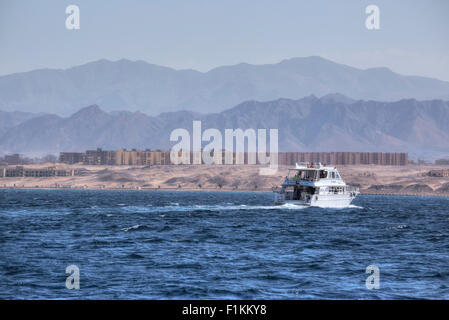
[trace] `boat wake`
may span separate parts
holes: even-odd
[[[337,210],[354,209],[364,209],[363,207],[351,204],[350,205],[344,206],[334,206],[336,207],[330,206],[315,206],[315,208],[326,209],[333,210]]]
[[[349,208],[362,209],[364,208],[361,206],[359,206],[351,204],[345,208]]]
[[[187,212],[204,211],[221,211],[244,210],[293,210],[304,209],[308,207],[306,206],[289,204],[279,205],[245,205],[243,204],[239,205],[225,204],[223,205],[194,205],[182,206],[178,205],[156,206],[130,206],[119,208],[124,211],[129,212],[136,212],[140,213],[145,212],[160,212],[183,211]]]
[[[318,208],[320,207],[313,207],[288,203],[281,205],[253,205],[237,204],[237,205],[226,203],[227,204],[207,205],[198,204],[196,205],[189,205],[185,206],[169,204],[170,205],[156,206],[147,204],[143,206],[128,206],[117,208],[120,212],[139,213],[153,213],[176,212],[196,212],[207,211],[211,212],[230,211],[264,210],[282,210],[280,211],[289,210],[293,211],[296,210],[301,210],[309,208]],[[319,208],[321,209],[334,209],[338,210],[345,209],[363,209],[363,207],[352,205],[345,207],[333,208]],[[96,210],[101,210],[101,207]]]

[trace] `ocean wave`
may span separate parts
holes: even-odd
[[[247,205],[243,204],[239,205],[208,205],[199,204],[195,205],[182,206],[178,205],[156,206],[149,207],[148,205],[142,206],[126,206],[121,208],[121,210],[126,212],[143,213],[160,213],[176,211],[177,212],[197,212],[201,211],[208,212],[224,211],[243,210],[299,210],[304,209],[309,207],[307,206],[290,204],[278,205]]]
[[[398,230],[405,229],[409,228],[409,226],[405,224],[399,224],[401,225],[387,227],[387,230]]]
[[[197,212],[201,211],[208,212],[227,211],[240,210],[248,211],[253,210],[301,210],[311,208],[310,206],[291,204],[289,203],[281,205],[248,205],[244,204],[236,205],[230,205],[226,204],[222,205],[211,205],[201,204],[182,206],[178,204],[171,204],[170,205],[158,206],[149,206],[148,204],[144,206],[125,206],[120,209],[126,212],[145,213],[184,212]],[[340,210],[345,209],[363,209],[363,207],[355,205],[348,205],[350,206],[339,208],[320,208],[323,209],[328,209],[332,210],[336,209]]]
[[[136,230],[140,228],[143,228],[144,226],[137,224],[138,225],[134,225],[129,227],[122,228],[121,230],[127,232],[132,230]]]
[[[364,207],[351,204],[350,205],[345,208],[363,209],[364,209]]]

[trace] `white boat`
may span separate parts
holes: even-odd
[[[275,204],[279,205],[286,204],[325,207],[340,208],[349,206],[354,198],[359,194],[359,188],[347,185],[341,177],[336,167],[330,166],[324,166],[320,163],[316,164],[303,163],[297,164],[295,168],[291,169],[285,179],[280,190],[275,191]]]

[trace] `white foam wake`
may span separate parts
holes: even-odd
[[[209,211],[220,211],[243,210],[298,210],[307,208],[307,206],[297,205],[292,204],[276,205],[231,205],[227,204],[225,205],[194,205],[182,206],[178,205],[156,206],[144,205],[146,206],[126,206],[121,208],[121,210],[128,212],[144,213],[147,212],[159,212],[157,213],[176,211],[180,212]]]

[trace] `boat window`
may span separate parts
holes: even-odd
[[[301,171],[293,170],[289,170],[288,178],[292,179],[296,179],[296,178],[300,177],[301,173]]]
[[[339,190],[338,191],[338,187],[329,187],[329,193],[332,193],[337,194]]]
[[[335,179],[335,172],[331,172],[331,178],[334,179]]]
[[[339,173],[337,172],[335,172],[335,175],[337,179],[340,179]]]
[[[320,170],[320,177],[319,175],[320,179],[328,178],[327,177],[327,171],[323,170]]]
[[[321,171],[315,170],[290,170],[288,176],[289,179],[292,179],[297,181],[302,180],[307,180],[311,181],[315,180],[320,176],[321,179],[321,173],[324,171],[324,177],[326,177],[327,173],[327,171],[322,170]]]
[[[317,175],[317,171],[315,170],[306,170],[308,171],[304,171],[304,179],[307,180],[311,181],[316,179]]]

